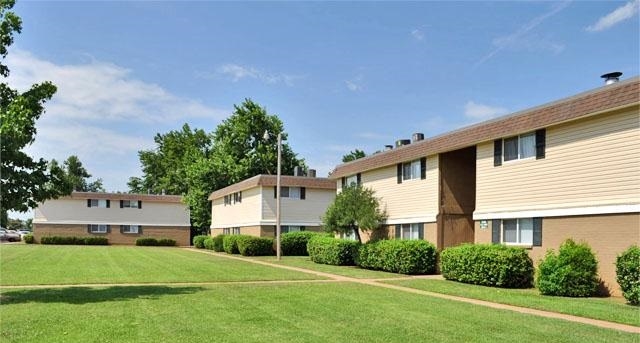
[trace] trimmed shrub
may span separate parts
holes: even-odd
[[[527,288],[532,286],[534,273],[533,262],[524,248],[508,247],[503,245],[481,244],[464,244],[459,246],[444,249],[440,255],[440,264],[441,272],[444,278],[465,283],[506,288]]]
[[[263,256],[272,255],[273,251],[273,239],[269,238],[264,238],[244,235],[240,235],[236,240],[239,253],[243,256]]]
[[[223,249],[226,253],[231,254],[239,254],[239,252],[237,244],[237,240],[240,235],[225,235],[223,239]]]
[[[27,244],[31,244],[35,243],[35,239],[33,235],[34,234],[28,234],[24,236],[24,242]]]
[[[205,248],[205,244],[204,243],[207,238],[211,236],[205,235],[199,235],[194,237],[193,238],[193,244],[195,248],[201,249]]]
[[[108,245],[108,239],[105,237],[84,237],[83,239],[83,243],[86,245]]]
[[[159,246],[176,246],[177,244],[177,242],[175,240],[166,238],[160,238],[162,239],[158,239],[157,244]]]
[[[317,235],[309,240],[307,246],[309,255],[311,260],[316,263],[334,265],[355,265],[355,261],[360,244],[358,241],[339,239],[322,235]]]
[[[212,238],[212,250],[213,250],[217,252],[223,252],[224,250],[223,242],[226,235],[219,235]]]
[[[104,237],[86,237],[64,236],[45,236],[40,239],[40,244],[63,245],[108,245],[108,239]]]
[[[138,238],[136,241],[136,246],[157,246],[158,244],[158,240],[154,238]]]
[[[436,247],[432,244],[423,240],[383,240],[365,244],[360,246],[358,254],[357,263],[361,268],[379,270],[396,273],[409,274],[433,274],[436,270]]]
[[[213,250],[213,237],[208,236],[203,242],[203,246],[204,248],[209,250]]]
[[[560,247],[557,256],[553,250],[549,250],[544,259],[540,262],[538,271],[537,286],[541,294],[547,295],[577,297],[586,297],[595,295],[598,289],[599,281],[597,273],[597,261],[588,244],[584,243],[579,244],[568,238]]]
[[[630,247],[616,258],[616,278],[618,283],[623,291],[623,295],[628,302],[633,305],[640,305],[640,247],[636,245]]]
[[[281,236],[281,249],[282,255],[287,256],[308,256],[307,245],[308,241],[313,237],[319,235],[319,233],[313,232],[302,231],[300,232],[292,232],[286,233]]]

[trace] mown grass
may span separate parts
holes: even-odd
[[[276,264],[284,265],[303,268],[311,270],[334,274],[344,276],[362,279],[372,279],[395,278],[399,278],[406,277],[406,275],[364,269],[353,266],[337,266],[313,263],[308,256],[282,256],[280,261],[277,260],[275,256],[261,256],[259,257],[251,257],[251,259],[255,259]]]
[[[589,318],[598,319],[637,326],[640,326],[640,307],[627,305],[623,298],[575,298],[546,296],[540,295],[537,289],[509,289],[479,286],[444,280],[423,280],[411,280],[385,281],[385,282],[407,287],[439,293],[483,300],[499,303],[519,306],[574,315]]]
[[[33,245],[0,245],[0,285],[9,285],[116,283],[196,282],[211,282],[265,280],[289,280],[322,279],[318,276],[275,268],[256,265],[250,263],[202,254],[178,248],[115,246],[65,246]]]
[[[302,284],[276,285],[239,284],[187,287],[145,286],[117,287],[76,287],[64,289],[31,289],[2,291],[0,340],[4,342],[267,342],[560,342],[637,342],[637,335],[564,321],[492,309],[484,307],[353,283]]]

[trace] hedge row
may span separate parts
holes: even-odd
[[[85,237],[63,236],[45,236],[40,239],[40,244],[63,245],[108,245],[108,239],[104,237]]]
[[[308,241],[312,238],[319,235],[327,235],[322,233],[303,231],[298,232],[294,232],[286,233],[281,236],[281,249],[282,255],[287,256],[308,256],[309,254],[307,248]]]
[[[205,243],[204,243],[206,239],[210,238],[210,236],[206,235],[196,235],[198,236],[194,236],[192,241],[195,248],[201,249],[205,248]]]
[[[176,246],[176,241],[171,239],[161,238],[162,239],[150,238],[138,238],[136,241],[136,246]]]
[[[33,235],[34,234],[28,234],[24,236],[24,242],[27,244],[31,244],[35,243],[35,239]]]
[[[354,265],[360,244],[360,242],[341,239],[337,239],[332,237],[328,237],[324,235],[317,235],[309,240],[307,245],[308,251],[311,261],[317,263],[333,265]]]
[[[617,280],[623,292],[623,295],[631,305],[640,305],[640,247],[633,245],[616,258],[616,270]]]
[[[272,238],[266,238],[244,235],[240,235],[236,240],[239,253],[243,256],[264,256],[273,255],[273,248],[274,242]]]
[[[432,244],[423,240],[382,240],[375,242],[361,245],[358,252],[357,263],[361,268],[379,270],[396,273],[407,274],[432,274],[436,272],[436,247]]]
[[[465,283],[508,288],[526,288],[532,286],[534,274],[533,262],[524,248],[508,247],[503,245],[481,244],[464,244],[464,245],[448,248],[442,251],[440,258],[441,274],[447,279]]]

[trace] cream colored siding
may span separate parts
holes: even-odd
[[[329,189],[315,189],[306,187],[305,200],[299,199],[281,198],[281,221],[282,225],[292,225],[319,226],[321,223],[321,218],[325,213],[328,206],[332,202],[336,195],[335,190]],[[262,214],[263,223],[274,222],[275,224],[276,200],[273,195],[274,187],[268,186],[263,187]]]
[[[546,128],[546,158],[537,160],[535,158],[505,162],[501,166],[493,167],[493,142],[487,142],[477,145],[477,194],[475,214],[515,211],[619,205],[640,204],[640,143],[639,114],[637,110],[620,113],[611,113]]]
[[[242,202],[224,206],[224,197],[212,200],[212,217],[211,228],[222,228],[243,226],[250,225],[256,225],[260,219],[260,187],[256,187],[242,191]]]
[[[122,224],[164,226],[190,226],[189,212],[187,206],[181,203],[151,202],[142,201],[142,208],[119,208],[119,200],[110,200],[110,208],[87,207],[87,199],[59,199],[47,201],[37,207],[34,216],[34,223],[67,224]]]
[[[374,170],[362,173],[361,178],[363,186],[374,190],[376,197],[380,198],[381,207],[386,209],[388,217],[387,222],[403,221],[410,222],[416,218],[435,218],[438,213],[438,156],[429,156],[427,160],[426,180],[418,179],[405,180],[400,184],[397,183],[397,166],[395,165]]]

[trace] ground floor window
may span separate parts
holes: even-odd
[[[401,238],[404,239],[411,240],[415,240],[419,239],[420,234],[419,236],[420,225],[415,223],[413,224],[402,224],[401,227]]]
[[[340,237],[341,239],[354,240],[355,242],[356,238],[355,231],[353,230],[351,230],[347,233],[340,233]]]
[[[141,228],[140,227],[139,225],[121,225],[121,232],[124,233],[133,234],[137,234],[139,233]]]
[[[284,225],[286,226],[281,226],[281,232],[282,234],[292,232],[306,231],[304,226],[298,226]]]
[[[533,245],[533,218],[521,218],[519,219],[508,219],[502,220],[502,230],[503,232],[502,239],[502,243],[513,244]]]
[[[88,227],[88,231],[91,233],[107,233],[108,231],[109,225],[103,224],[89,224]]]
[[[223,234],[228,235],[239,235],[240,233],[240,227],[234,227],[232,228],[223,228]]]

